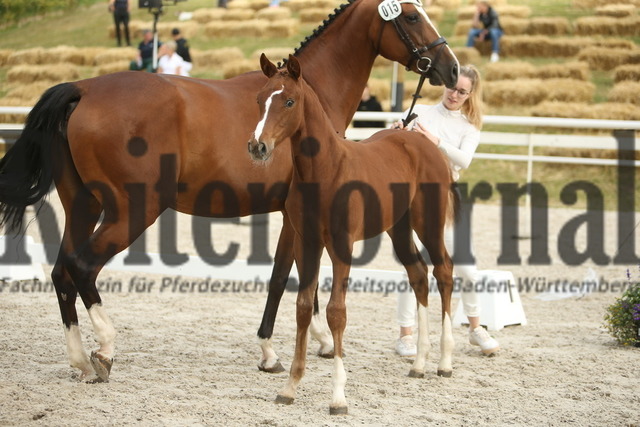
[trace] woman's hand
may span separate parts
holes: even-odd
[[[403,122],[400,120],[395,122],[391,125],[390,129],[394,129],[401,130],[405,129]]]
[[[440,144],[439,138],[438,138],[426,129],[423,125],[418,122],[417,121],[411,130],[422,134],[425,136],[433,143],[437,146]]]

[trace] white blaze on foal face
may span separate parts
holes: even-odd
[[[256,141],[261,142],[261,138],[263,130],[264,130],[264,126],[267,120],[269,111],[274,97],[275,96],[282,93],[284,89],[284,84],[281,89],[273,92],[267,99],[265,103],[264,114],[262,118],[258,123],[256,128],[254,134]]]

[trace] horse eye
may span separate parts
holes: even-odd
[[[416,13],[414,13],[407,16],[406,15],[406,20],[410,23],[415,23],[419,22],[419,15]]]
[[[295,103],[296,102],[292,99],[287,99],[285,103],[285,105],[287,108],[291,108]]]

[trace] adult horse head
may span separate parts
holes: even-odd
[[[371,28],[370,31],[379,31],[380,44],[378,43],[381,55],[405,65],[407,69],[427,76],[432,85],[439,85],[443,84],[448,87],[454,87],[457,82],[459,71],[459,63],[446,41],[438,32],[423,8],[420,0],[384,0],[378,7],[379,13],[384,21],[380,29]],[[402,50],[400,44],[404,44],[407,52],[403,55],[397,56]],[[393,40],[386,44],[383,37],[389,37]],[[394,28],[396,34],[390,34],[390,28]],[[387,46],[391,48],[390,53],[384,50]]]

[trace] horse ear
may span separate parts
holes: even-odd
[[[277,73],[277,67],[268,59],[264,53],[262,53],[260,57],[260,62],[261,68],[264,74],[269,78],[270,78]]]
[[[297,58],[294,56],[290,54],[287,63],[287,69],[290,75],[296,80],[300,77],[301,73],[301,69],[300,64]]]

